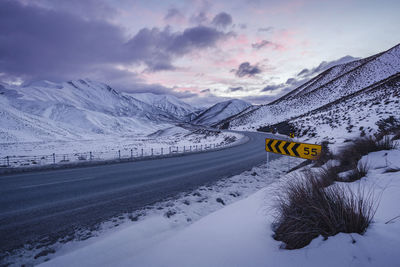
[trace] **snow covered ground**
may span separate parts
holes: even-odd
[[[90,159],[95,160],[106,160],[122,158],[137,158],[145,156],[187,152],[218,148],[236,144],[237,143],[243,141],[244,136],[238,133],[190,129],[186,129],[175,126],[171,126],[157,131],[147,136],[106,136],[96,139],[43,141],[29,142],[0,143],[0,166],[6,167],[9,165],[13,167],[26,166],[36,166],[40,165],[53,164],[53,158],[52,154],[55,153],[55,163],[65,163],[86,161]]]
[[[205,197],[208,209],[203,209],[202,204],[196,204],[209,189],[205,188],[197,190],[200,195],[193,193],[171,203],[167,212],[146,216],[137,222],[125,225],[112,233],[88,240],[86,244],[80,244],[81,248],[61,251],[59,256],[41,265],[42,266],[195,266],[327,266],[399,266],[400,260],[400,211],[396,206],[400,199],[400,150],[372,152],[360,160],[367,161],[370,167],[367,176],[358,181],[344,184],[356,191],[360,185],[367,190],[373,190],[375,196],[379,196],[380,202],[373,222],[364,235],[341,233],[326,240],[321,237],[314,239],[311,244],[302,249],[292,250],[280,250],[280,242],[273,240],[271,224],[273,220],[272,208],[274,192],[287,179],[295,179],[291,174],[285,176],[281,169],[287,158],[282,158],[273,162],[269,171],[265,165],[229,179],[235,181],[248,181],[236,183],[231,181],[227,187],[222,186],[218,195],[212,192],[212,199]],[[255,189],[267,186],[249,197],[217,210],[223,204],[214,198],[219,197],[228,205],[238,198],[228,196],[232,193],[246,191],[240,197],[246,196],[252,191],[244,188],[251,187]],[[196,221],[200,216],[215,210],[216,211]],[[171,217],[166,214],[172,210]],[[258,186],[252,186],[255,181]],[[183,200],[183,204],[176,204]],[[257,175],[251,176],[255,171]]]

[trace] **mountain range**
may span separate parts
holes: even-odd
[[[164,128],[168,128],[180,123],[188,123],[196,120],[199,114],[203,114],[203,110],[192,106],[171,95],[157,95],[149,93],[133,93],[118,92],[109,85],[87,79],[80,79],[61,83],[56,83],[48,81],[38,81],[22,86],[16,86],[0,84],[0,137],[3,143],[55,140],[69,140],[97,138],[102,135],[134,136],[147,135]],[[229,101],[224,104],[226,108],[220,110],[218,105],[207,110],[222,119],[234,115],[250,104],[240,101]],[[209,124],[206,119],[202,117],[202,122]],[[233,103],[242,103],[238,107]],[[213,124],[218,121],[211,118]]]
[[[400,54],[400,44],[388,50],[369,57],[334,66],[328,69],[280,98],[268,104],[256,106],[252,106],[233,116],[213,125],[219,128],[225,128],[241,130],[261,130],[269,128],[278,128],[284,124],[293,126],[298,136],[307,136],[311,138],[318,135],[326,139],[333,139],[332,131],[340,125],[344,128],[340,131],[343,135],[350,134],[357,135],[364,131],[376,131],[376,122],[389,116],[400,115],[399,94]],[[349,126],[354,130],[348,131]],[[357,126],[360,130],[354,131]]]
[[[102,135],[131,136],[148,135],[162,129],[169,128],[182,123],[240,130],[263,130],[275,128],[279,131],[282,125],[291,126],[299,137],[311,138],[319,136],[329,140],[334,138],[333,130],[339,127],[341,134],[356,135],[376,131],[376,122],[389,116],[400,116],[399,94],[400,58],[400,44],[388,50],[366,58],[351,61],[333,66],[273,102],[262,105],[252,105],[244,101],[235,99],[218,103],[208,108],[200,108],[194,107],[173,96],[147,93],[134,93],[118,92],[107,84],[86,79],[82,79],[60,83],[45,81],[38,81],[22,86],[0,84],[0,137],[3,143],[55,140],[100,139]]]

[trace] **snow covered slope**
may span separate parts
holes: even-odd
[[[172,126],[169,122],[173,122],[177,119],[172,115],[158,108],[145,103],[132,97],[119,93],[106,84],[84,79],[57,84],[46,81],[36,82],[26,86],[20,87],[0,85],[0,119],[1,125],[0,134],[2,142],[7,142],[57,140],[72,140],[94,138],[99,135],[139,135],[148,134],[162,128]]]
[[[321,107],[308,113],[292,119],[288,121],[297,131],[296,136],[308,140],[326,140],[332,142],[341,142],[341,139],[349,139],[361,136],[374,134],[378,132],[378,128],[377,121],[387,119],[392,116],[400,121],[400,73],[398,73],[384,80],[357,92]]]
[[[286,95],[275,101],[266,105],[258,106],[254,106],[235,116],[218,124],[219,127],[225,126],[234,129],[256,129],[260,127],[277,123],[302,115],[364,89],[388,78],[400,72],[400,44],[388,50],[367,58],[335,66],[327,70]]]
[[[133,97],[137,99],[154,107],[158,108],[163,111],[174,116],[180,120],[191,120],[189,115],[198,111],[198,109],[182,101],[174,96],[168,95],[158,95],[151,93],[138,93],[134,94],[130,93],[124,93],[124,95]]]
[[[232,100],[225,101],[216,104],[199,114],[192,122],[196,124],[203,125],[212,125],[220,121],[239,113],[252,105],[242,100],[234,99]]]

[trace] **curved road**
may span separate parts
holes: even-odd
[[[108,219],[153,203],[182,191],[189,190],[221,178],[241,173],[266,160],[266,153],[264,147],[265,139],[268,135],[263,133],[243,132],[250,138],[247,143],[237,146],[221,150],[169,158],[69,169],[53,170],[10,175],[0,177],[0,254],[28,243],[37,244],[36,240],[43,239],[51,242],[71,234],[77,229],[89,229]],[[271,159],[280,156],[275,154],[270,154]]]

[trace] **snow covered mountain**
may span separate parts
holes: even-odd
[[[175,96],[167,95],[158,95],[151,93],[134,93],[136,94],[128,93],[124,93],[124,95],[133,97],[145,103],[158,108],[163,111],[176,117],[177,119],[186,121],[190,119],[190,114],[195,113],[199,111],[199,109],[192,106],[182,101]]]
[[[29,141],[84,139],[100,134],[119,135],[139,135],[151,133],[163,127],[169,127],[178,120],[175,115],[143,102],[131,96],[125,95],[116,91],[108,85],[85,79],[57,84],[47,81],[42,81],[19,87],[15,86],[0,85],[0,121],[1,125],[0,134],[2,142]]]
[[[380,88],[385,87],[386,94],[380,96],[383,100],[388,98],[393,95],[398,88],[398,84],[394,82],[400,70],[400,44],[386,51],[366,58],[335,66],[325,71],[289,93],[273,102],[265,105],[251,107],[236,115],[217,124],[218,127],[236,129],[257,129],[271,125],[276,125],[282,122],[289,122],[301,117],[306,121],[310,121],[309,125],[316,123],[313,127],[318,128],[318,122],[311,122],[310,114],[315,114],[326,108],[348,100],[356,95],[359,95],[349,102],[345,102],[360,108],[360,102],[364,103],[362,99],[369,99],[372,88]],[[354,107],[349,106],[345,109],[341,109],[344,117],[346,112],[352,112]],[[378,115],[375,108],[362,111]],[[398,102],[389,102],[394,104],[399,109]],[[377,115],[374,120],[379,119]]]
[[[212,125],[220,121],[239,113],[251,106],[251,104],[242,100],[234,99],[218,103],[212,106],[201,113],[195,118],[193,119],[192,123],[202,125]]]

